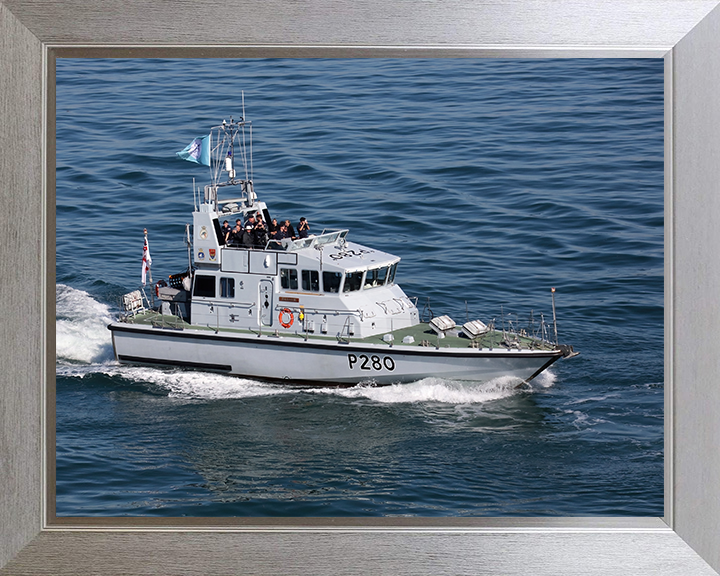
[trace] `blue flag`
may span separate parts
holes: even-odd
[[[186,148],[181,151],[176,153],[179,158],[208,166],[210,166],[210,136],[209,136],[195,138]]]

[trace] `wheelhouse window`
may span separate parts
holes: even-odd
[[[387,283],[390,284],[394,283],[395,276],[398,264],[397,262],[390,266],[389,271]]]
[[[383,268],[371,269],[366,272],[364,285],[364,289],[374,288],[375,287],[384,285],[386,281],[388,270],[388,266]]]
[[[283,289],[296,290],[298,289],[298,279],[297,270],[293,269],[281,268],[280,271],[281,286]]]
[[[214,276],[200,275],[198,273],[195,277],[195,281],[193,293],[193,296],[214,298],[216,294],[216,280]]]
[[[226,278],[220,277],[220,283],[221,297],[226,298],[235,298],[235,278]]]
[[[339,292],[339,290],[342,279],[343,276],[341,272],[331,272],[323,271],[323,291],[326,292],[335,293]]]
[[[315,270],[302,270],[302,289],[306,291],[319,292],[319,272]]]
[[[345,278],[343,289],[343,292],[348,292],[360,290],[362,283],[363,271],[359,271],[357,272],[352,272],[346,273]]]

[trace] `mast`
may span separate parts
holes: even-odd
[[[228,173],[229,182],[234,183],[235,178],[234,161],[234,138],[232,134],[231,134],[229,150],[225,159],[225,169]],[[233,120],[231,116],[230,126],[234,125],[233,124]],[[223,121],[223,126],[225,126],[225,121]]]
[[[223,187],[240,185],[242,192],[241,196],[247,207],[253,206],[255,199],[252,181],[248,173],[248,160],[246,152],[245,131],[245,126],[251,127],[251,122],[245,120],[244,116],[236,122],[231,116],[230,121],[223,120],[222,124],[211,129],[211,184],[206,187],[205,201],[214,204],[217,211],[218,207],[218,189]],[[244,175],[238,179],[236,160],[239,156],[242,162]],[[222,181],[223,173],[227,173],[227,181]],[[250,131],[250,146],[252,146],[252,131]],[[242,141],[239,140],[242,132]]]

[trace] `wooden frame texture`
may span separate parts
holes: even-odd
[[[364,1],[194,0],[64,1],[0,0],[0,198],[0,481],[0,574],[349,574],[552,574],[713,575],[720,567],[720,339],[716,335],[720,320],[720,268],[715,260],[720,233],[716,215],[720,214],[720,57],[720,11],[718,0],[550,0]],[[63,56],[294,57],[450,56],[471,57],[661,57],[665,59],[665,319],[665,514],[663,518],[391,519],[57,519],[54,514],[54,348],[54,61]],[[43,219],[43,234],[29,234],[28,219]]]

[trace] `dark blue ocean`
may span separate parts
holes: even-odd
[[[131,60],[61,59],[57,60],[57,362],[56,429],[57,515],[62,516],[661,516],[663,512],[663,61],[658,59],[558,59],[554,60],[412,59]],[[143,228],[147,227],[155,280],[187,268],[184,230],[193,210],[193,182],[207,184],[208,168],[178,159],[174,154],[223,120],[242,116],[243,92],[246,117],[253,122],[253,177],[257,194],[278,218],[307,217],[313,228],[350,227],[350,239],[402,257],[396,281],[436,315],[447,314],[459,321],[552,316],[550,287],[555,287],[559,339],[582,354],[559,362],[524,390],[508,379],[463,386],[436,379],[383,388],[301,389],[200,372],[120,366],[114,362],[108,324],[118,312],[119,296],[140,286]]]

